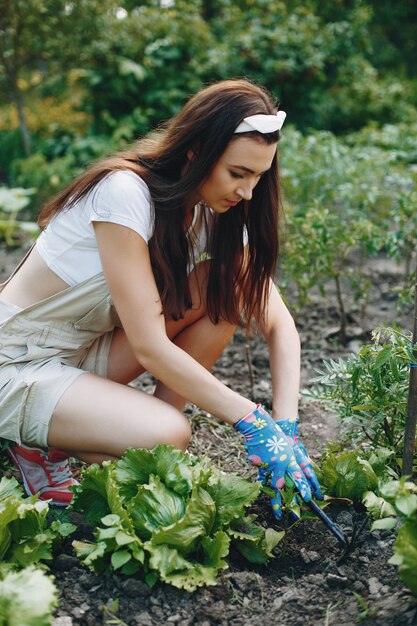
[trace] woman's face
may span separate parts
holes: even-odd
[[[243,199],[250,200],[254,189],[263,174],[270,169],[277,147],[277,143],[269,144],[247,136],[233,139],[228,145],[211,172],[198,189],[199,199],[203,201],[216,213],[224,213]]]

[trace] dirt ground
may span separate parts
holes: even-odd
[[[274,522],[267,499],[261,499],[256,511],[262,525],[288,529],[285,538],[276,549],[276,557],[266,566],[252,566],[233,553],[229,559],[229,569],[220,575],[217,585],[189,593],[159,583],[151,590],[138,578],[109,574],[98,577],[82,567],[72,552],[70,542],[54,560],[52,571],[60,591],[60,601],[53,626],[92,626],[108,624],[135,626],[150,626],[175,624],[179,626],[277,626],[351,626],[355,624],[386,626],[405,626],[417,623],[417,602],[398,579],[396,567],[388,564],[394,538],[393,532],[364,530],[362,542],[352,554],[340,563],[341,547],[319,520],[305,521],[289,528],[290,520],[285,518],[279,525]],[[347,332],[351,340],[347,346],[341,346],[334,335],[338,322],[331,288],[327,297],[316,294],[311,305],[299,315],[297,322],[302,341],[302,387],[307,388],[316,368],[326,359],[348,355],[370,338],[370,331],[378,325],[396,322],[405,329],[411,330],[412,310],[397,312],[394,289],[401,277],[401,268],[382,257],[369,263],[367,269],[372,283],[366,315],[362,319],[354,305],[350,304],[351,322]],[[267,350],[261,338],[253,338],[248,341],[238,332],[214,369],[216,376],[239,392],[270,407],[271,395]],[[233,430],[190,406],[187,411],[193,426],[192,453],[210,455],[221,469],[253,475],[253,471],[245,462],[240,439]],[[335,415],[310,400],[300,398],[301,435],[313,458],[318,458],[326,442],[338,438],[339,429]],[[364,519],[364,511],[338,505],[328,507],[329,514],[349,535],[353,526]],[[0,251],[0,278],[5,278],[22,253]],[[145,375],[134,384],[151,392],[154,383],[151,377]],[[86,530],[82,519],[73,514],[81,538]]]

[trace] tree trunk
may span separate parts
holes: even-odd
[[[25,155],[28,156],[31,154],[31,140],[28,128],[26,116],[24,109],[24,103],[22,95],[16,83],[13,90],[13,103],[16,109],[18,115],[19,123],[19,127],[22,139],[23,146]]]
[[[207,22],[209,22],[215,17],[217,10],[217,4],[215,1],[211,0],[203,0],[202,5],[202,15],[203,19]]]
[[[415,450],[415,444],[417,417],[417,364],[410,362],[409,390],[408,392],[407,417],[404,436],[404,445],[403,458],[402,475],[406,475],[411,476],[413,469],[413,458]],[[414,312],[413,337],[413,346],[416,346],[417,340],[417,271],[416,273],[415,297]],[[414,347],[413,354],[415,362],[417,360],[417,347]]]

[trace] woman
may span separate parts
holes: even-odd
[[[27,491],[66,506],[72,497],[68,455],[91,463],[120,457],[128,447],[148,447],[164,442],[185,450],[190,438],[190,425],[181,411],[187,400],[232,425],[244,435],[248,457],[270,481],[276,495],[272,503],[275,516],[281,515],[280,493],[286,474],[294,480],[303,499],[308,500],[312,491],[320,498],[320,490],[305,449],[299,444],[296,427],[299,374],[299,340],[291,317],[272,282],[278,251],[279,186],[276,147],[285,112],[278,112],[266,91],[245,80],[222,81],[195,94],[164,130],[149,136],[131,149],[96,163],[42,209],[39,221],[43,231],[33,248],[2,289],[0,303],[0,435],[13,441],[8,453],[21,471]],[[209,371],[229,341],[237,325],[247,328],[253,323],[261,329],[269,347],[273,388],[273,417],[217,380]],[[147,370],[159,380],[153,396],[126,385]]]

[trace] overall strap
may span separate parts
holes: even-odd
[[[36,244],[36,240],[30,247],[29,249],[10,275],[5,282],[1,283],[0,284],[0,291],[2,291],[4,287],[8,284],[13,277],[22,266],[25,262],[29,256]]]

